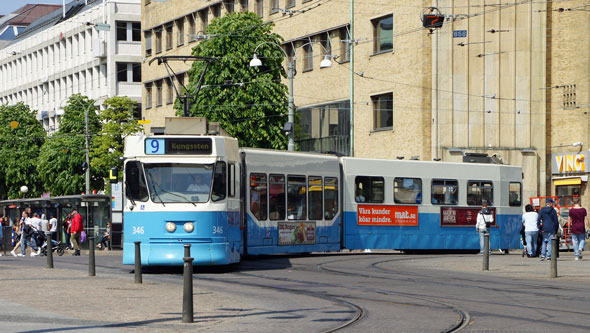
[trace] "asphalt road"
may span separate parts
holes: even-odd
[[[134,284],[133,267],[121,265],[121,252],[97,252],[95,277],[88,277],[88,257],[55,257],[55,269],[48,269],[45,258],[30,258],[0,257],[0,330],[4,332],[109,331],[184,331],[205,330],[217,332],[331,332],[443,332],[450,331],[473,332],[497,331],[506,332],[587,332],[590,328],[590,261],[574,261],[572,253],[563,253],[558,261],[559,279],[549,279],[549,263],[521,257],[519,253],[490,256],[490,271],[482,271],[481,256],[469,254],[426,254],[410,255],[393,252],[371,253],[314,254],[306,256],[272,256],[249,259],[236,266],[210,269],[197,268],[193,276],[195,323],[181,324],[182,306],[182,274],[180,269],[144,269],[143,284]]]

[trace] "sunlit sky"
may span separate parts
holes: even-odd
[[[64,0],[0,0],[0,15],[5,15],[10,13],[17,9],[26,5],[27,4],[55,4],[62,5]],[[72,0],[65,0],[66,3],[68,3]]]

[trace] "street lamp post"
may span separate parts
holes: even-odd
[[[306,43],[298,47],[295,51],[290,62],[289,57],[283,48],[279,44],[272,42],[263,42],[256,46],[253,56],[250,62],[250,67],[258,67],[262,65],[261,61],[258,57],[256,53],[259,47],[265,44],[270,44],[279,48],[283,53],[287,61],[287,77],[289,81],[288,113],[288,121],[284,129],[288,132],[289,137],[288,140],[288,151],[294,151],[295,144],[294,143],[294,108],[293,85],[293,81],[295,74],[295,64],[297,51],[303,47],[312,43],[310,42]],[[330,59],[330,56],[326,55],[320,64],[320,68],[331,67],[332,63]]]
[[[89,153],[89,141],[88,120],[88,115],[90,106],[85,109],[85,143],[86,157],[85,155],[86,160],[85,181],[85,191],[86,195],[90,195],[90,174]],[[94,103],[90,105],[94,107]]]

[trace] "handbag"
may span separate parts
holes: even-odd
[[[81,242],[85,242],[86,238],[86,234],[85,231],[82,231],[80,236],[80,240]]]

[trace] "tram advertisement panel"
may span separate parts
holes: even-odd
[[[404,206],[382,205],[358,205],[357,212],[358,219],[357,222],[358,225],[385,226],[418,226],[418,206]]]
[[[307,245],[316,243],[316,222],[278,222],[278,245]]]
[[[463,227],[468,226],[475,226],[477,219],[477,215],[481,209],[480,207],[473,208],[453,207],[441,207],[441,226],[459,226]],[[494,218],[494,222],[490,226],[496,226],[496,212],[495,208],[487,208],[491,211]]]

